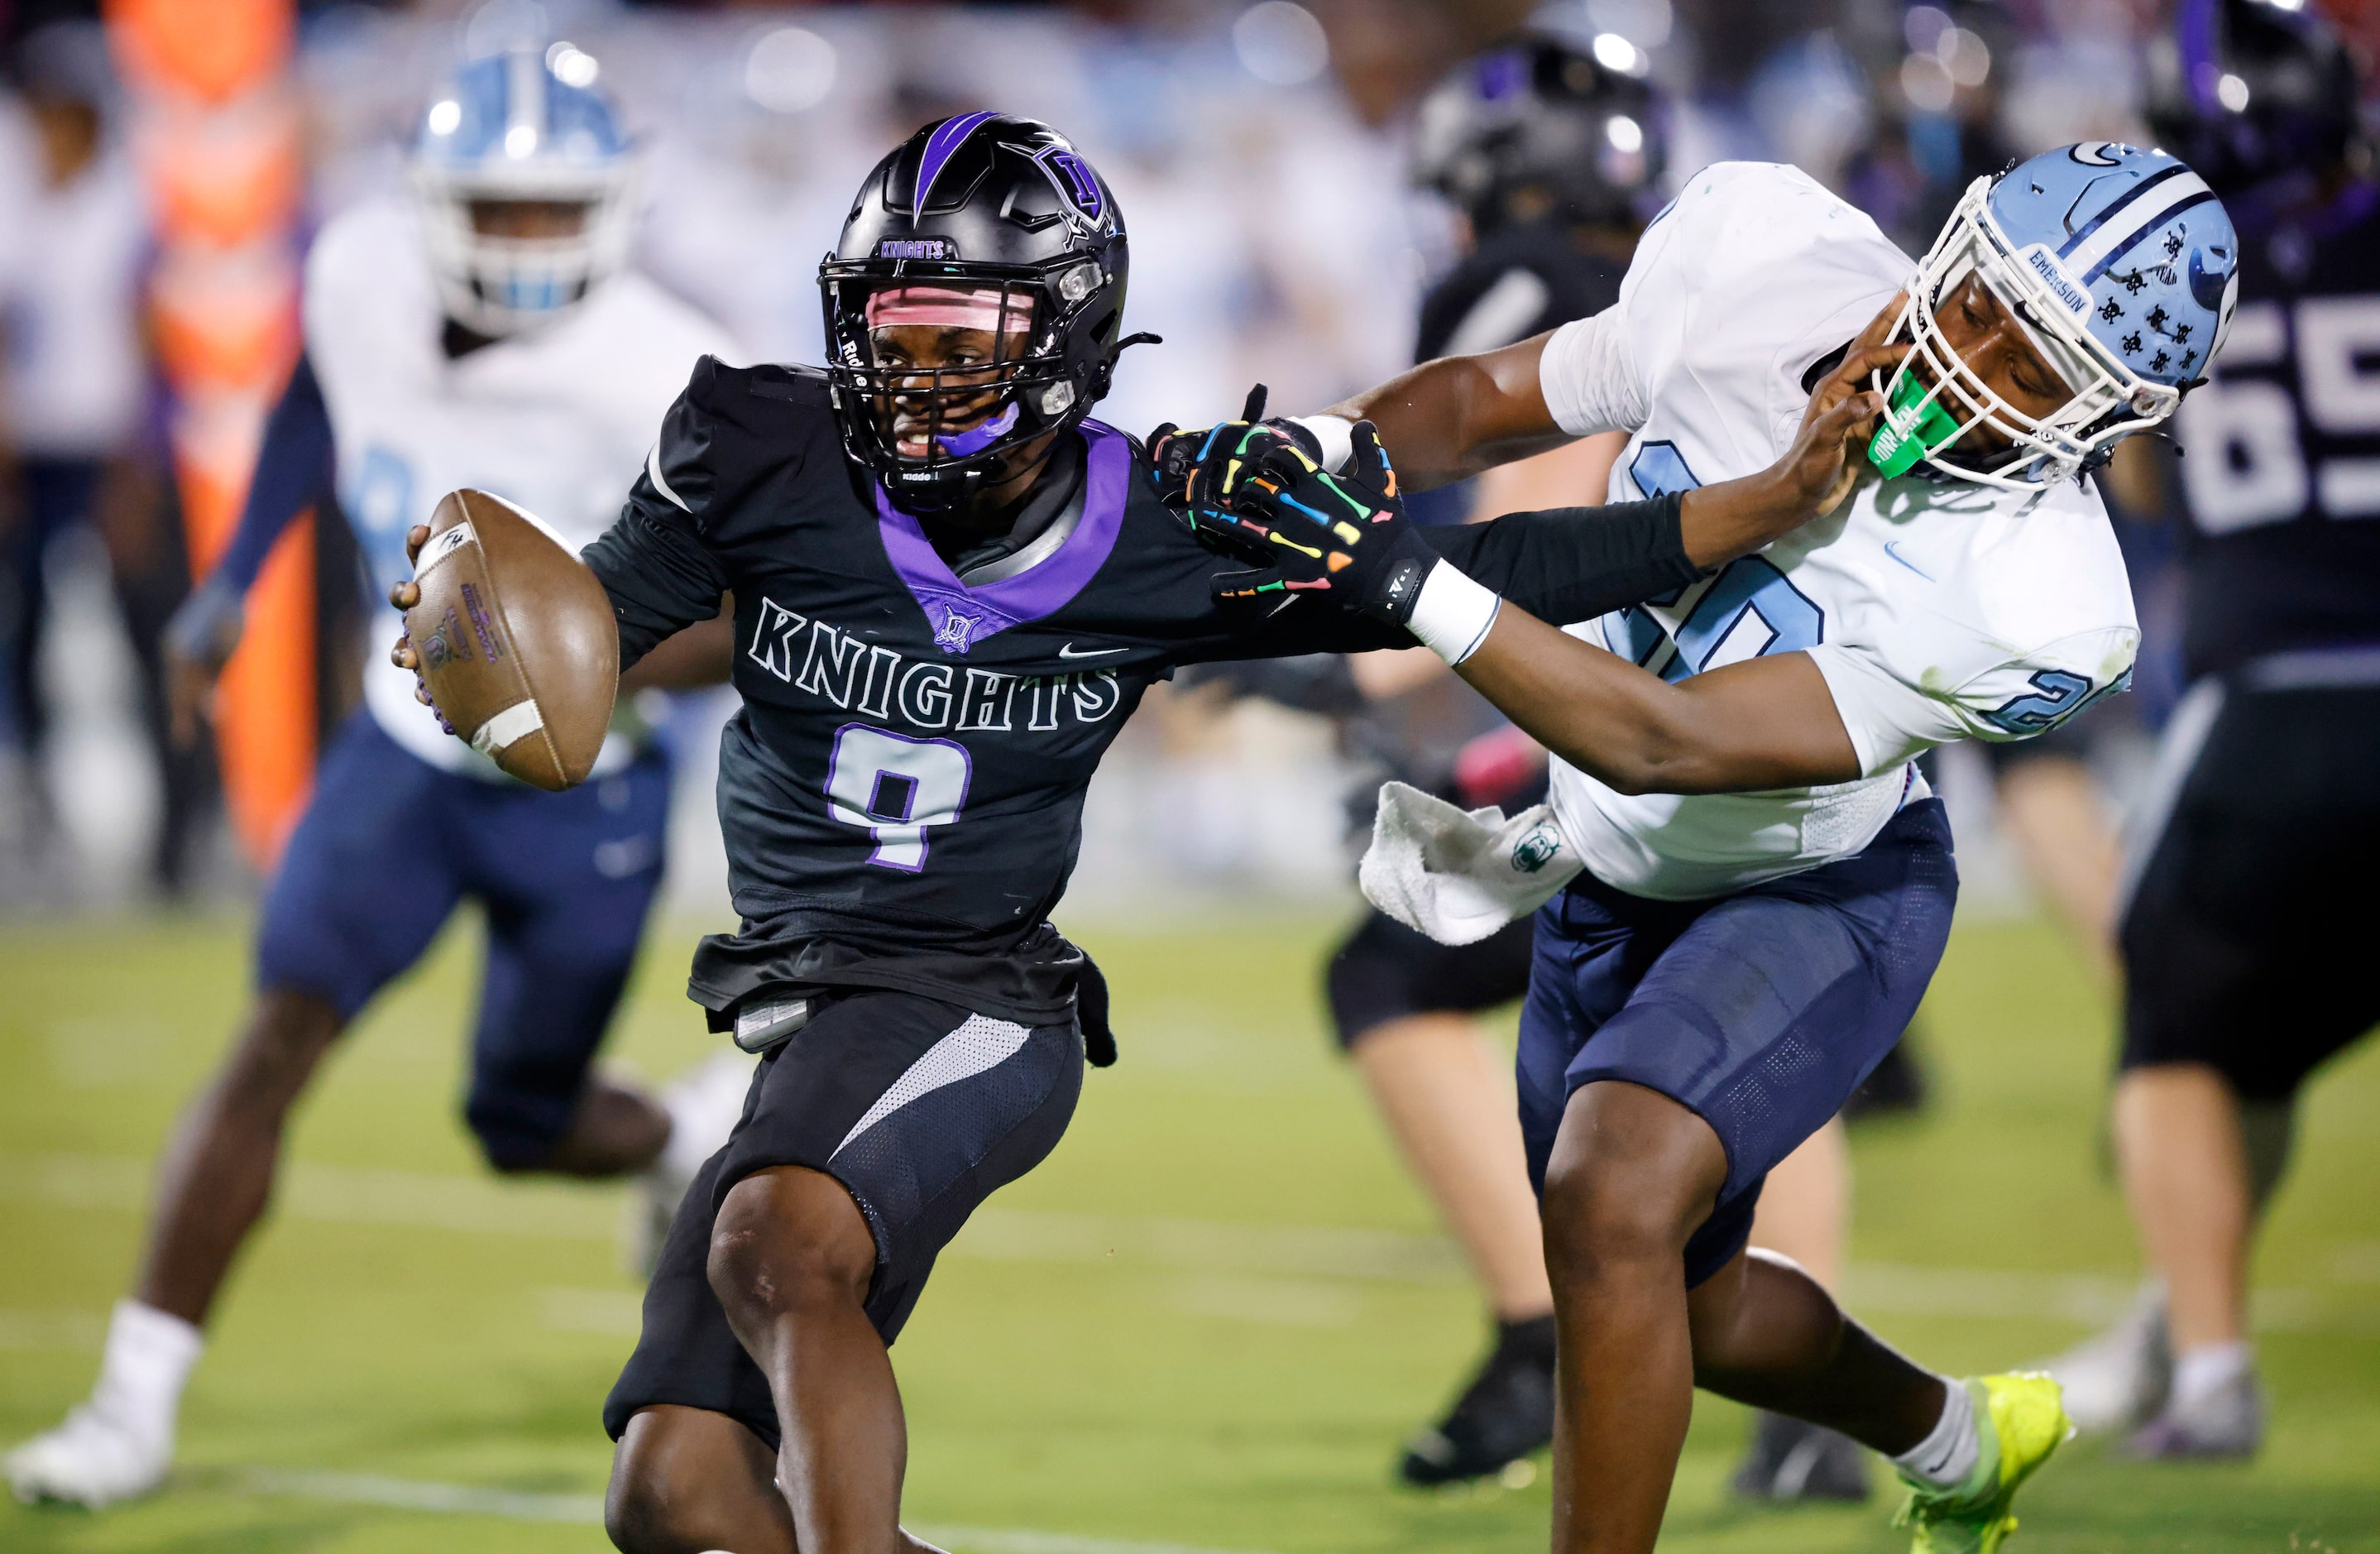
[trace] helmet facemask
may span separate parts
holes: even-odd
[[[1917,271],[1892,336],[1913,346],[1888,378],[1879,370],[1873,380],[1886,400],[1883,422],[1871,443],[1870,458],[1889,476],[1903,474],[1921,462],[1944,477],[2026,492],[2037,492],[2104,463],[2117,440],[2163,421],[2180,403],[2181,389],[2155,382],[2131,370],[2087,330],[2091,297],[2036,249],[2018,251],[1988,208],[1993,179],[1985,176],[1972,184]],[[2021,328],[2036,353],[2071,391],[2063,406],[2037,418],[2012,405],[1962,358],[1945,334],[1937,311],[1971,277],[1976,277]],[[1957,446],[1979,428],[2006,440],[2005,447],[1979,450]]]
[[[1099,287],[1097,261],[1078,258],[1051,267],[947,266],[902,261],[828,261],[820,270],[829,342],[829,373],[846,453],[878,478],[899,507],[927,516],[962,506],[979,491],[1036,468],[1056,443],[1052,434],[1077,424],[1105,389],[1111,354],[1087,371],[1068,347],[1076,311]],[[1028,462],[1018,455],[1038,443],[1045,444]]]
[[[423,214],[425,235],[443,306],[450,317],[482,334],[502,338],[543,324],[582,298],[626,262],[634,227],[635,170],[629,165],[599,179],[571,180],[569,187],[550,188],[462,176],[426,166],[416,168],[415,182]],[[484,230],[489,207],[514,205],[577,205],[582,212],[576,231],[532,237],[502,235]]]

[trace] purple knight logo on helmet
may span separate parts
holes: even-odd
[[[1106,200],[1099,181],[1087,163],[1070,148],[1059,143],[1036,153],[1035,160],[1043,167],[1061,194],[1065,196],[1087,221],[1095,225],[1106,212]]]

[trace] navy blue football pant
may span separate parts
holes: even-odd
[[[650,752],[623,770],[558,795],[443,771],[405,751],[363,710],[345,724],[322,761],[310,804],[295,831],[265,902],[257,955],[259,986],[319,996],[349,1019],[418,959],[465,896],[479,900],[487,917],[487,956],[466,1116],[489,1161],[502,1170],[539,1166],[570,1128],[589,1066],[625,985],[662,871],[669,788],[667,762]]]
[[[1583,874],[1537,915],[1532,982],[1521,1021],[1517,1065],[1520,1113],[1532,1183],[1542,1196],[1548,1157],[1571,1096],[1599,1080],[1625,1080],[1669,1097],[1704,1118],[1725,1147],[1730,1170],[1713,1212],[1686,1244],[1683,1274],[1689,1288],[1706,1281],[1745,1246],[1765,1175],[1832,1117],[1906,1030],[1947,942],[1958,883],[1949,826],[1938,799],[1905,807],[1863,852],[1819,868],[1721,897],[1671,903],[1633,896]]]

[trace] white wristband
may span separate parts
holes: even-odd
[[[1320,462],[1325,470],[1334,473],[1343,470],[1351,461],[1353,455],[1352,439],[1353,422],[1336,415],[1318,414],[1314,416],[1289,419],[1292,424],[1301,427],[1315,438],[1321,450]]]
[[[1464,662],[1488,637],[1502,603],[1500,596],[1470,577],[1450,563],[1440,559],[1426,576],[1406,625],[1415,637],[1451,666]]]

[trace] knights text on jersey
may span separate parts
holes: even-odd
[[[2192,676],[2227,671],[2276,653],[2380,646],[2380,185],[2363,182],[2313,218],[2243,237],[2238,306],[2210,382],[2187,395],[2177,418],[2178,438],[2189,455],[2179,466],[2192,530],[2185,553],[2188,583],[2183,656]]]
[[[2031,497],[1961,481],[1877,479],[1871,470],[1836,513],[1682,590],[1565,628],[1671,680],[1769,653],[1808,651],[1825,676],[1864,773],[1850,783],[1735,795],[1623,795],[1557,759],[1554,805],[1565,831],[1597,877],[1634,893],[1670,900],[1711,896],[1815,866],[1862,849],[1923,784],[1908,762],[1925,748],[1964,737],[2010,741],[2049,729],[2100,695],[2126,686],[2138,636],[2124,565],[2096,492],[2070,481]],[[1702,171],[1645,234],[1613,311],[1564,328],[1548,345],[1543,369],[1548,403],[1573,435],[1614,427],[1633,433],[1611,475],[1614,499],[1672,492],[1757,472],[1789,448],[1808,395],[1803,378],[1889,302],[1915,267],[1868,220],[1794,168],[1725,163]]]
[[[644,461],[656,425],[698,358],[728,349],[721,330],[636,273],[617,274],[552,324],[449,359],[442,346],[443,316],[413,212],[395,202],[370,202],[340,215],[323,229],[308,258],[303,311],[306,344],[333,427],[339,503],[361,549],[373,593],[366,619],[380,621],[387,589],[410,576],[403,538],[448,491],[466,486],[490,491],[535,515],[576,548],[594,540],[616,516],[620,493]],[[364,670],[366,703],[380,724],[407,751],[440,767],[499,779],[494,764],[446,735],[413,695],[413,675],[388,663],[377,624]]]
[[[750,933],[921,952],[1003,953],[1038,927],[1059,898],[1076,855],[1083,795],[1099,759],[1150,684],[1187,662],[1410,645],[1404,632],[1304,600],[1276,614],[1223,613],[1211,599],[1213,575],[1234,565],[1208,552],[1154,495],[1143,450],[1123,432],[1086,420],[1078,516],[1055,547],[1020,572],[971,586],[957,579],[916,519],[892,506],[845,459],[822,373],[795,367],[727,368],[705,359],[675,406],[617,524],[585,554],[613,597],[625,663],[735,594],[735,681],[745,705],[722,736],[719,799],[735,904]],[[1521,516],[1433,539],[1468,572],[1548,613],[1594,598],[1599,610],[1692,577],[1670,507]]]

